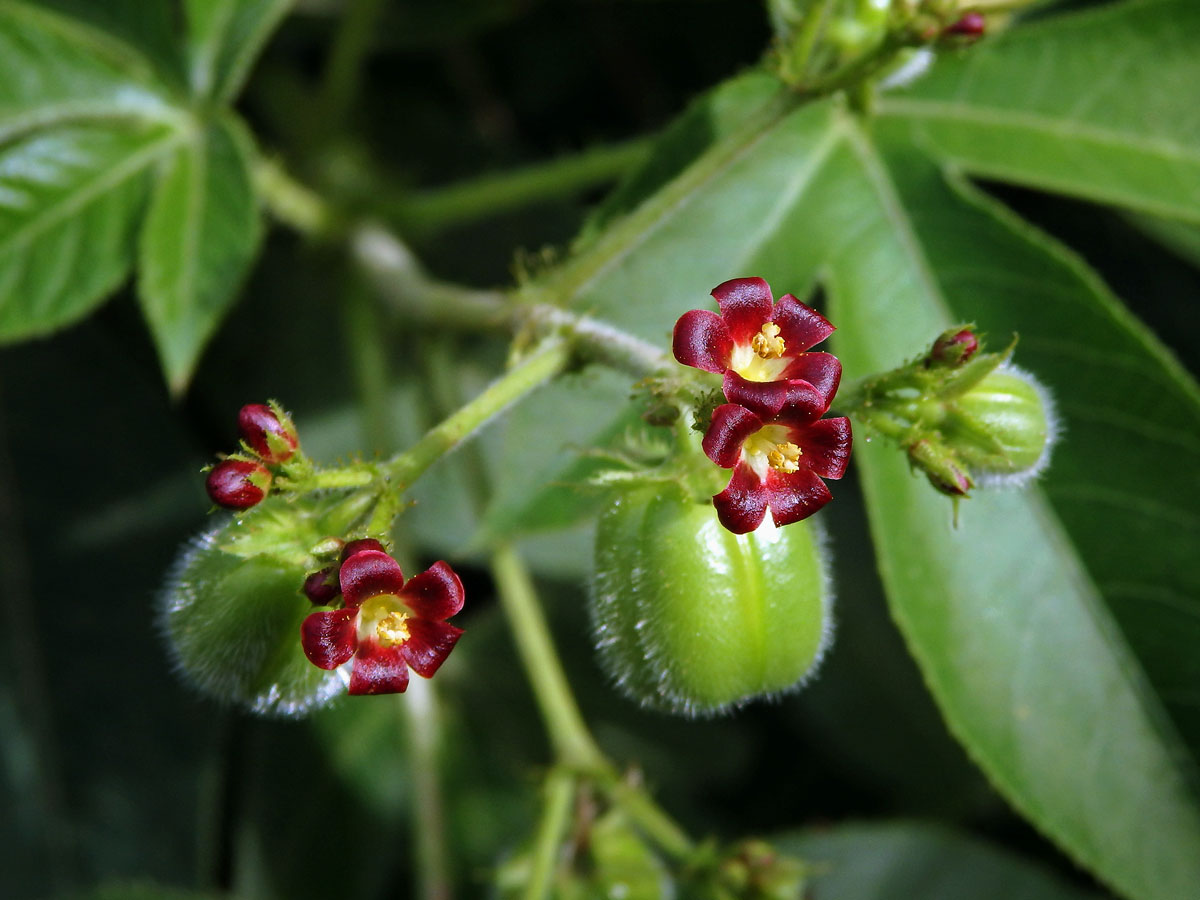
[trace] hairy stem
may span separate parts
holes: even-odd
[[[396,218],[407,231],[424,235],[457,225],[573,194],[613,180],[630,169],[644,158],[650,143],[647,139],[636,139],[624,143],[591,147],[577,154],[461,181],[448,186],[399,196],[383,205],[380,211]]]
[[[571,361],[572,353],[570,346],[565,341],[550,339],[543,342],[531,353],[477,396],[435,426],[406,451],[383,464],[382,470],[396,492],[402,491],[430,466],[510,405],[561,373]]]

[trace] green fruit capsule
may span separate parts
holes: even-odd
[[[944,441],[982,484],[1015,482],[1021,483],[1041,472],[1047,464],[1056,429],[1052,404],[1045,390],[1028,374],[1011,366],[1005,366],[989,374],[968,392],[958,397],[942,425]]]
[[[777,529],[768,519],[757,531],[738,536],[721,527],[711,503],[694,503],[672,486],[640,489],[620,496],[602,515],[597,526],[592,604],[593,626],[602,665],[624,693],[646,706],[691,715],[713,715],[757,698],[786,691],[801,685],[816,667],[832,633],[832,595],[821,537],[811,519]]]

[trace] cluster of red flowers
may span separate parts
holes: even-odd
[[[247,404],[239,410],[238,423],[243,445],[243,452],[226,457],[209,469],[205,488],[215,505],[230,509],[247,509],[262,501],[269,492],[274,477],[269,466],[279,466],[291,459],[299,447],[298,434],[292,421],[282,409],[273,404]]]
[[[464,599],[463,584],[448,564],[440,561],[406,582],[400,566],[377,540],[367,539],[348,542],[342,550],[340,566],[313,572],[305,581],[304,592],[315,605],[331,607],[313,612],[302,622],[301,639],[304,653],[315,666],[332,671],[353,660],[349,680],[350,695],[404,692],[409,684],[409,668],[426,678],[432,677],[455,646],[463,631],[444,621],[462,610]]]
[[[756,530],[769,510],[778,527],[804,519],[833,499],[823,479],[839,479],[846,469],[852,442],[850,422],[846,417],[824,418],[840,383],[841,364],[831,353],[807,351],[836,330],[824,317],[788,293],[775,303],[769,286],[762,278],[741,278],[724,282],[712,291],[721,313],[695,309],[684,314],[675,325],[673,340],[674,357],[683,364],[723,375],[725,403],[716,408],[703,440],[703,451],[719,466],[734,470],[727,487],[713,498],[720,521],[729,531],[740,534]]]

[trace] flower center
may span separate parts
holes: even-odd
[[[774,450],[770,451],[767,456],[769,465],[774,469],[782,473],[793,473],[799,470],[799,459],[803,451],[795,444],[791,442],[784,442],[776,445]]]
[[[758,382],[767,382],[779,380],[792,360],[785,357],[786,343],[780,335],[781,328],[773,322],[766,322],[747,344],[736,344],[731,354],[729,368],[747,381]]]
[[[782,357],[786,348],[785,342],[780,336],[781,330],[779,326],[772,322],[767,322],[762,325],[759,333],[752,338],[751,348],[761,359],[776,359]]]
[[[400,599],[394,595],[384,594],[369,598],[362,604],[358,633],[360,641],[373,640],[383,647],[391,647],[400,645],[408,641],[411,635],[408,623],[409,616]]]
[[[798,445],[787,439],[790,435],[789,429],[781,425],[771,424],[765,426],[747,438],[743,443],[743,460],[762,481],[770,469],[786,474],[794,473],[800,468],[799,459],[804,454]]]
[[[410,639],[410,632],[406,622],[408,617],[398,611],[391,611],[376,624],[376,636],[381,646],[386,647],[396,646],[404,643]]]

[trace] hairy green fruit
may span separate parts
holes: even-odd
[[[1023,482],[1041,472],[1047,464],[1056,429],[1052,405],[1045,391],[1031,376],[1012,366],[1004,366],[990,373],[969,391],[958,398],[942,425],[942,433],[947,444],[953,447],[957,456],[982,483]]]
[[[754,532],[737,536],[722,527],[711,504],[693,502],[671,486],[624,493],[602,515],[597,528],[592,609],[594,630],[603,667],[625,694],[647,706],[692,715],[713,715],[754,699],[798,687],[813,672],[830,638],[832,596],[817,528],[808,520],[777,529],[768,522]]]
[[[302,590],[309,574],[326,564],[332,536],[349,534],[370,512],[374,500],[369,496],[327,494],[297,499],[270,498],[245,513],[201,534],[185,545],[169,575],[160,598],[160,623],[178,671],[194,686],[219,701],[241,705],[261,714],[289,716],[305,714],[343,692],[346,686],[338,672],[321,670],[307,660],[301,646],[301,624],[314,607]]]

